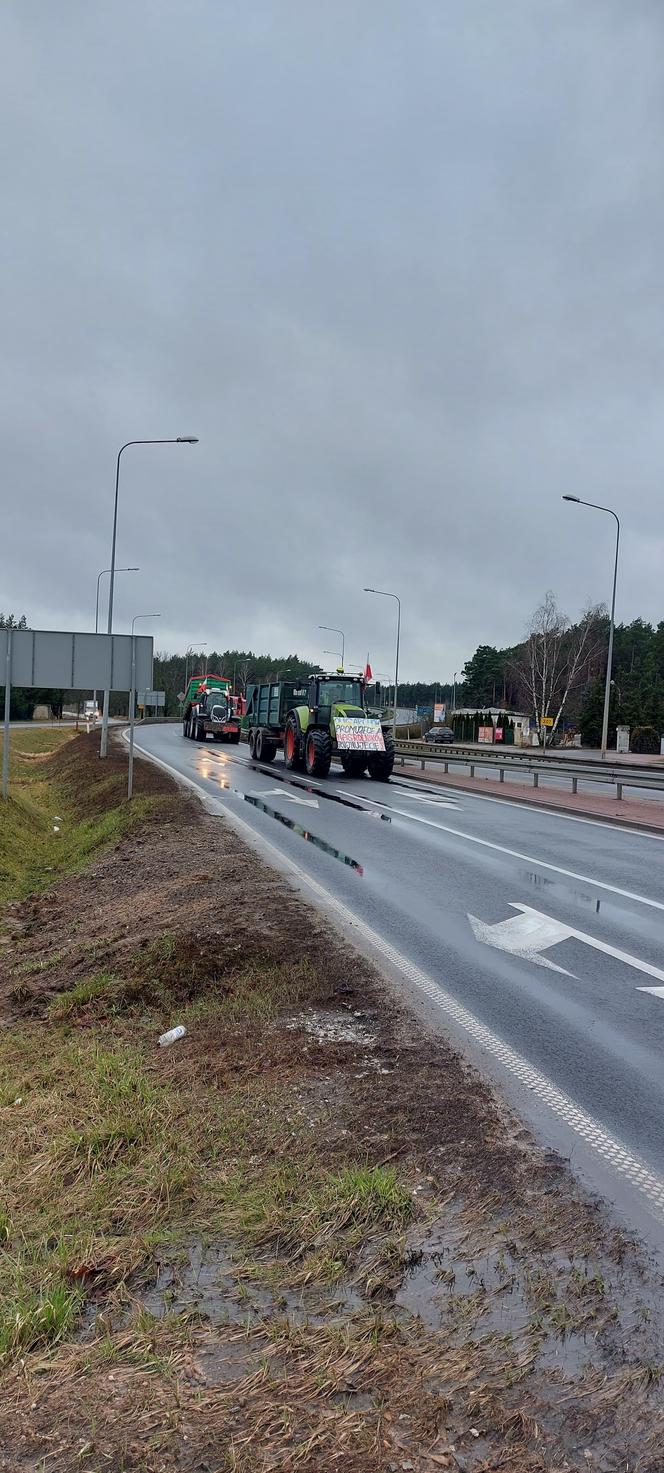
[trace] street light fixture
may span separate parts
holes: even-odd
[[[395,692],[393,722],[393,734],[396,742],[397,709],[398,693],[398,678],[400,631],[401,607],[400,598],[394,593],[372,588],[365,587],[363,591],[372,594],[389,597],[393,599],[397,602],[398,608],[396,642],[395,667]]]
[[[602,730],[601,759],[606,760],[608,740],[608,732],[611,686],[612,665],[615,619],[615,606],[620,536],[620,521],[617,514],[611,509],[601,505],[589,502],[577,496],[563,493],[562,500],[586,506],[612,516],[616,523],[616,536],[611,608],[603,716]]]
[[[332,626],[318,625],[319,630],[325,630],[328,632],[335,632],[339,634],[342,642],[341,655],[341,664],[343,669],[345,665],[345,636],[342,630]],[[322,651],[325,653],[331,653],[328,651]]]
[[[94,607],[94,633],[99,636],[99,585],[106,573],[110,573],[109,567],[103,567],[102,571],[97,576],[97,601]],[[116,567],[115,573],[140,573],[140,567]]]
[[[98,633],[99,611],[100,581],[102,576],[111,572],[111,568],[100,571],[97,578],[96,597],[95,626],[95,633]],[[125,568],[115,569],[116,573],[121,573],[139,571],[139,567],[129,567]],[[94,702],[96,711],[97,692],[96,687],[93,693]]]
[[[189,436],[161,439],[142,439],[126,442],[120,449],[117,456],[111,559],[107,633],[112,634],[112,625],[115,570],[120,462],[124,450],[134,445],[179,444],[185,443],[190,444],[198,443],[197,437]],[[108,751],[108,723],[110,700],[110,691],[105,689],[100,750],[100,758],[106,758]]]
[[[188,684],[189,656],[199,652],[204,649],[207,649],[207,642],[197,642],[197,645],[190,644],[187,648],[185,654],[185,695]],[[206,657],[206,674],[207,672],[207,655]]]
[[[131,800],[133,793],[133,765],[134,739],[136,682],[135,631],[135,623],[140,619],[151,619],[161,617],[160,613],[149,613],[133,616],[131,627],[131,678],[130,701],[130,731],[127,798]]]

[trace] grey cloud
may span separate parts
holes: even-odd
[[[1,383],[5,531],[0,549],[0,606],[24,610],[37,625],[90,627],[96,574],[108,561],[115,453],[125,438],[195,432],[200,445],[128,451],[123,469],[119,558],[143,569],[118,585],[118,628],[140,609],[161,608],[158,644],[211,643],[320,653],[319,622],[343,625],[350,654],[389,670],[393,638],[392,609],[360,591],[368,581],[403,595],[403,675],[448,677],[481,641],[511,642],[549,585],[570,613],[610,592],[610,528],[592,513],[561,505],[564,489],[616,506],[625,524],[618,614],[659,619],[662,554],[659,484],[664,445],[661,410],[664,199],[660,142],[664,113],[660,66],[664,21],[658,4],[465,0],[461,3],[325,0],[169,0],[95,7],[78,0],[27,7],[16,0],[5,12],[3,339]]]

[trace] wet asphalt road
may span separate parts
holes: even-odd
[[[428,989],[426,1001],[433,1017],[438,993],[452,1002],[436,1021],[495,1078],[545,1142],[564,1152],[596,1190],[610,1196],[624,1220],[645,1234],[655,1248],[664,1246],[664,839],[481,796],[404,779],[397,768],[390,784],[348,779],[335,764],[324,782],[285,772],[280,754],[270,766],[251,763],[247,748],[185,742],[178,726],[154,725],[137,732],[138,745],[185,776],[302,869],[337,903],[384,941],[388,963],[394,947],[410,966],[413,977],[404,976],[403,992]]]

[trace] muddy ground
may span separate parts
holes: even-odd
[[[664,1471],[660,1286],[640,1252],[576,1186],[562,1161],[540,1148],[451,1047],[427,1034],[397,1003],[383,979],[218,819],[178,791],[161,771],[139,761],[137,789],[149,802],[143,820],[83,870],[6,909],[0,960],[0,1012],[6,1041],[21,1038],[22,1059],[57,1060],[125,1046],[149,1083],[169,1097],[170,1141],[190,1131],[192,1169],[184,1190],[151,1197],[145,1220],[122,1220],[118,1204],[76,1259],[57,1249],[80,1294],[75,1319],[55,1343],[33,1343],[5,1356],[0,1376],[0,1469],[60,1473],[107,1468],[159,1473],[232,1470],[394,1470],[541,1473],[572,1469]],[[17,1256],[36,1169],[52,1170],[62,1242],[71,1233],[72,1201],[89,1213],[100,1162],[72,1171],[50,1152],[48,1113],[41,1112],[4,1187],[17,1226],[3,1250]],[[48,761],[71,821],[118,798],[126,756],[116,747],[103,787],[94,738],[80,737]],[[186,1037],[170,1048],[157,1047],[159,1032],[176,1022],[186,1023]],[[45,1062],[23,1065],[35,1101],[45,1085]],[[57,1098],[74,1112],[85,1081],[73,1077]],[[126,1158],[122,1192],[131,1197],[133,1160],[139,1171],[146,1142]],[[11,1084],[0,1113],[9,1131],[19,1108]]]

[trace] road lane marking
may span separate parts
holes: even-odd
[[[385,804],[376,799],[368,797],[364,800],[414,822],[443,831],[468,842],[515,858],[537,867],[549,870],[658,910],[664,912],[664,903],[653,899],[552,863],[512,849],[508,847],[459,830],[449,825],[397,808],[390,804]]]
[[[317,798],[304,798],[290,792],[286,791],[282,788],[277,787],[272,789],[264,790],[255,790],[251,796],[264,797],[270,795],[275,795],[286,801],[316,809],[320,808]]]
[[[636,969],[664,983],[664,970],[640,959],[593,936],[521,903],[509,903],[519,914],[495,925],[488,924],[469,914],[467,915],[477,939],[484,943],[570,976],[575,976],[538,954],[566,939],[575,939]],[[664,988],[638,988],[664,996]]]
[[[451,800],[441,796],[430,796],[417,792],[407,795],[411,801],[418,802],[434,807],[452,809],[457,811],[462,809],[462,805],[457,800]],[[353,793],[353,797],[365,801],[374,803],[378,801],[367,796]],[[342,789],[337,789],[337,792],[342,792]]]
[[[257,834],[250,824],[219,801],[207,795],[199,783],[137,743],[137,750],[195,792],[211,812],[223,817],[245,832],[250,843],[258,844],[274,856],[278,868],[290,870],[297,880],[337,916],[348,930],[362,936],[373,949],[407,978],[437,1007],[527,1089],[599,1157],[601,1161],[618,1175],[624,1177],[645,1200],[653,1215],[660,1223],[664,1222],[664,1181],[596,1120],[578,1107],[575,1102],[484,1024],[435,981],[395,948],[379,933],[362,920],[267,838]]]
[[[544,803],[506,797],[502,798],[473,789],[458,787],[445,789],[445,785],[441,784],[442,789],[451,793],[455,791],[463,792],[466,797],[475,798],[482,802],[528,811],[538,817],[549,817],[568,822],[588,825],[630,834],[637,838],[651,839],[663,844],[664,833],[640,828],[621,819],[619,815],[614,815],[603,818],[593,818],[550,807]],[[408,790],[415,782],[427,785],[427,778],[402,776],[400,768],[400,776],[393,779],[394,785]]]

